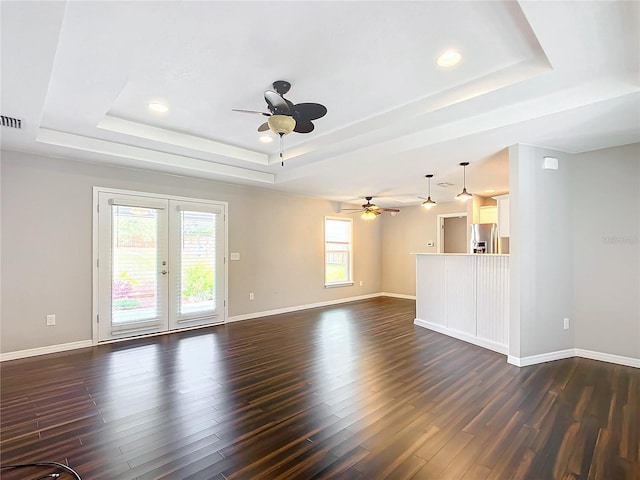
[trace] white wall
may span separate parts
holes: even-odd
[[[573,324],[575,328],[575,347],[581,349],[640,359],[640,180],[640,143],[627,146],[575,155],[570,161],[571,173],[574,279],[574,306]]]
[[[0,349],[3,353],[87,340],[91,340],[91,311],[92,187],[97,186],[224,201],[229,202],[229,252],[239,252],[242,260],[229,263],[229,316],[236,316],[381,292],[381,223],[354,220],[354,275],[356,280],[364,279],[364,285],[324,289],[323,219],[325,215],[338,215],[333,202],[282,194],[261,189],[218,182],[11,152],[2,152],[1,177],[1,222],[3,227],[1,293],[2,336]],[[56,314],[56,327],[45,327],[46,314]],[[248,301],[248,292],[255,292],[255,301]]]
[[[633,364],[640,359],[640,251],[638,238],[640,233],[640,144],[636,144],[575,155],[529,146],[517,145],[510,148],[511,264],[510,356],[521,358],[564,352]],[[542,170],[542,162],[545,155],[559,158],[559,170]],[[563,317],[570,318],[570,330],[563,330]]]
[[[563,319],[573,315],[573,256],[572,201],[569,185],[570,173],[567,154],[530,146],[517,145],[510,148],[509,154],[510,190],[510,260],[511,278],[510,343],[509,355],[516,357],[525,357],[574,348],[574,329],[564,330]],[[543,157],[548,155],[558,158],[560,163],[559,170],[542,170]]]

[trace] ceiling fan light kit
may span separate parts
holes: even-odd
[[[283,155],[283,137],[293,132],[300,133],[309,133],[313,131],[315,127],[312,121],[320,118],[326,115],[327,109],[324,105],[316,103],[305,103],[295,104],[283,97],[290,90],[291,86],[289,82],[282,80],[278,80],[272,83],[273,90],[268,90],[264,92],[264,98],[270,113],[251,110],[237,109],[233,109],[233,111],[263,115],[268,117],[267,121],[258,127],[259,132],[270,130],[279,135],[281,140],[280,145],[280,157],[282,165],[284,166]]]
[[[369,197],[365,197],[366,203],[362,205],[360,209],[343,209],[340,211],[346,211],[361,212],[361,218],[366,220],[370,220],[374,219],[383,212],[389,212],[393,216],[394,216],[401,211],[399,209],[395,209],[381,208],[370,202],[374,198],[371,196],[367,196]]]
[[[296,125],[296,120],[291,116],[276,114],[278,115],[273,115],[268,118],[268,124],[270,129],[274,132],[280,135],[286,135],[291,133],[294,129]]]
[[[469,164],[469,162],[461,162],[459,165],[463,167],[463,191],[455,197],[457,198],[457,199],[462,201],[466,201],[474,197],[473,196],[473,195],[467,192],[466,187],[466,168]]]

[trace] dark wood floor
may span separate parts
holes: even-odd
[[[584,359],[569,359],[519,369],[507,364],[504,356],[414,326],[415,302],[387,297],[181,333],[2,363],[1,368],[1,449],[2,465],[51,460],[70,464],[85,479],[102,479],[370,479],[640,479],[640,370]],[[3,480],[37,478],[36,473],[6,471]]]

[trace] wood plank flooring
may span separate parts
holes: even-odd
[[[1,465],[55,460],[71,465],[84,479],[441,479],[640,480],[640,370],[586,359],[570,359],[521,368],[508,365],[504,356],[412,325],[416,304],[408,299],[380,298],[292,313],[204,329],[7,362],[1,364]],[[46,470],[2,471],[3,480],[39,478]]]

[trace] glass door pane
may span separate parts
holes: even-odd
[[[171,271],[176,274],[171,279],[170,328],[183,328],[188,326],[210,324],[224,321],[224,315],[219,314],[224,311],[224,225],[223,210],[216,206],[188,202],[170,201]]]
[[[216,242],[216,214],[205,212],[180,211],[181,230],[180,259],[181,257],[179,315],[185,315],[216,311],[215,276],[216,264],[215,258]]]
[[[100,341],[162,331],[167,329],[168,324],[167,261],[168,240],[167,229],[167,200],[160,199],[100,193],[99,198],[99,306],[98,336]]]
[[[157,318],[159,313],[158,270],[159,257],[158,252],[158,218],[159,210],[152,208],[145,208],[113,205],[112,211],[112,324],[115,326]]]

